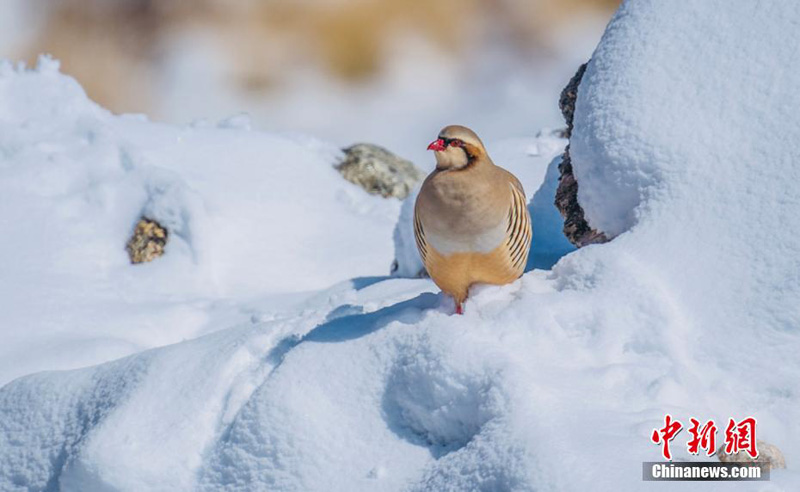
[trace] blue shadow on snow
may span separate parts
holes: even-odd
[[[325,343],[331,343],[351,340],[367,335],[396,320],[406,320],[410,322],[416,321],[421,317],[424,310],[438,306],[440,302],[440,294],[425,292],[414,298],[391,305],[370,313],[348,315],[336,318],[320,325],[313,329],[302,338],[299,343],[309,341]]]
[[[548,166],[543,183],[533,196],[528,206],[532,219],[533,236],[531,249],[525,271],[536,269],[550,270],[560,258],[576,249],[563,234],[563,219],[554,204],[559,175],[558,166],[561,161],[560,154],[552,160]]]

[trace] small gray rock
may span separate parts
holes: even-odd
[[[406,198],[417,183],[424,179],[425,173],[419,169],[412,163],[393,154],[384,148],[376,145],[362,143],[343,149],[345,157],[336,167],[345,179],[364,188],[369,194],[378,194],[386,198],[391,197],[402,199]]]
[[[735,454],[726,454],[724,451],[724,445],[720,446],[717,454],[721,462],[756,462],[760,463],[759,467],[764,471],[768,471],[772,469],[786,469],[785,459],[780,449],[773,445],[761,440],[757,440],[756,445],[758,452],[758,457],[754,459],[744,451],[740,451]]]

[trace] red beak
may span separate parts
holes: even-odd
[[[428,145],[427,150],[442,151],[444,151],[446,147],[443,139],[440,138]]]

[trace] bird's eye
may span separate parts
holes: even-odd
[[[460,147],[462,143],[461,141],[457,139],[454,139],[450,141],[449,145],[452,146],[456,147]]]

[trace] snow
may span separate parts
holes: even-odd
[[[355,276],[388,274],[392,258],[392,232],[401,203],[372,197],[342,179],[333,167],[340,155],[337,147],[303,136],[266,134],[247,130],[247,120],[239,115],[215,125],[204,121],[184,128],[152,123],[139,116],[113,116],[87,99],[78,83],[58,73],[58,62],[43,57],[35,70],[21,71],[6,63],[0,69],[0,230],[6,239],[0,245],[0,288],[5,307],[0,333],[7,342],[0,347],[0,383],[36,370],[88,365],[217,330],[217,313],[238,313],[239,319],[248,319],[249,299],[257,303],[266,294],[286,295],[312,291]],[[166,256],[156,263],[130,268],[124,245],[142,213],[163,223],[172,233]],[[31,358],[30,353],[46,352],[47,356]]]
[[[797,490],[800,485],[800,403],[796,386],[800,376],[800,277],[798,171],[800,126],[790,109],[797,107],[800,72],[792,69],[800,8],[790,3],[664,2],[626,2],[610,23],[579,88],[571,152],[588,220],[616,239],[574,251],[564,243],[552,203],[562,140],[549,136],[488,141],[493,160],[518,174],[531,200],[535,237],[529,271],[513,285],[474,287],[463,316],[452,316],[452,305],[428,279],[402,278],[415,270],[407,239],[408,205],[369,196],[331,172],[335,149],[314,139],[257,133],[241,121],[232,128],[167,126],[108,114],[87,101],[77,85],[46,62],[36,71],[0,70],[3,235],[2,253],[5,355],[35,360],[26,373],[46,366],[75,367],[75,360],[43,362],[55,333],[84,348],[90,335],[132,341],[131,356],[84,369],[30,374],[0,388],[0,488],[86,490],[636,490],[641,488],[641,462],[660,460],[660,449],[648,440],[668,412],[681,421],[757,417],[757,436],[781,448],[789,469],[773,471],[770,483],[663,483],[668,490]],[[157,263],[129,266],[120,245],[145,205],[188,230]],[[286,205],[315,227],[312,236],[278,236],[260,224],[281,216]],[[397,214],[398,276],[382,278],[392,257],[392,235]],[[683,433],[672,443],[675,460],[704,460],[687,453]],[[226,255],[218,227],[240,240]],[[292,164],[264,168],[263,160],[275,152]],[[97,348],[97,358],[113,358],[112,350]],[[257,242],[275,257],[247,247]],[[296,191],[306,181],[315,193]]]

